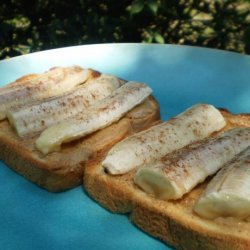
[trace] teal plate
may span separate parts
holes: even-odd
[[[219,107],[224,107],[235,113],[250,112],[250,57],[223,51],[184,46],[166,45],[124,44],[102,44],[71,47],[40,52],[5,60],[0,62],[0,84],[3,85],[14,80],[22,75],[44,71],[51,67],[58,66],[69,66],[73,64],[93,68],[105,73],[114,74],[128,80],[135,80],[148,83],[152,88],[160,104],[162,118],[166,119],[177,114],[195,103],[209,103]],[[113,249],[172,249],[161,242],[153,238],[132,225],[126,215],[119,215],[110,213],[89,198],[81,187],[57,194],[50,193],[36,186],[6,167],[0,160],[0,249],[10,250],[23,249]]]

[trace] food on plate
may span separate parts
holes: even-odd
[[[220,108],[218,117],[222,116],[221,128],[215,127],[206,136],[179,149],[175,149],[175,140],[170,140],[173,151],[166,154],[161,162],[162,157],[156,160],[153,155],[152,160],[142,161],[138,152],[139,164],[134,164],[134,167],[119,174],[114,174],[106,169],[105,160],[110,155],[109,150],[88,162],[84,170],[83,181],[85,189],[93,199],[112,212],[129,214],[130,220],[141,229],[153,236],[178,249],[250,249],[250,240],[249,236],[250,224],[248,215],[249,211],[249,201],[248,197],[249,191],[247,163],[249,159],[248,152],[242,153],[249,144],[250,114],[233,114]],[[155,173],[152,168],[153,176],[145,178],[139,174],[139,179],[154,190],[153,194],[148,190],[144,190],[133,181],[143,169],[151,165],[156,167],[161,164]],[[177,184],[177,179],[171,183],[170,195],[172,199],[163,200],[161,196],[166,199],[169,186],[164,183],[168,177],[161,168],[166,163],[176,165],[176,172],[172,169],[172,173],[175,178],[179,178]],[[129,151],[124,142],[129,141],[138,134],[126,138],[111,148],[111,152],[115,152],[116,145],[124,145],[124,149],[119,146],[119,150]],[[146,148],[153,137],[149,132],[158,125],[148,129],[150,140],[142,140]],[[156,190],[153,186],[159,186],[167,190]],[[213,180],[213,176],[221,167],[220,171]],[[193,116],[193,123],[195,123],[195,116]],[[183,163],[183,170],[179,165]],[[243,209],[239,212],[240,205]],[[229,197],[228,201],[223,199]],[[191,165],[186,165],[187,161]],[[163,184],[158,182],[163,180]],[[206,178],[208,174],[212,175]]]
[[[117,144],[109,151],[102,164],[107,171],[112,174],[123,174],[140,165],[148,163],[153,160],[155,160],[174,150],[181,148],[186,145],[203,138],[218,130],[222,129],[226,124],[224,119],[218,110],[211,105],[200,104],[194,106],[170,120],[154,126],[143,132],[136,134]]]
[[[92,106],[82,112],[80,112],[76,115],[71,117],[67,121],[63,121],[48,128],[44,130],[36,141],[36,146],[39,150],[45,154],[55,151],[60,150],[62,143],[67,142],[78,139],[83,137],[107,126],[117,121],[133,108],[142,102],[151,94],[152,90],[146,85],[141,83],[134,82],[130,82],[125,84],[116,90],[111,94],[105,98],[99,101]]]
[[[126,82],[114,76],[102,74],[93,71],[93,77],[84,84],[78,86],[62,95],[31,103],[27,105],[10,109],[7,113],[7,117],[10,123],[20,136],[25,136],[43,131],[46,128],[54,124],[64,120],[83,111],[92,105],[97,101],[106,97]]]
[[[122,80],[115,76],[103,74],[91,69],[84,69],[78,66],[70,67],[55,67],[43,73],[24,76],[0,89],[0,159],[17,172],[47,190],[55,192],[65,190],[83,184],[90,196],[103,206],[113,212],[130,214],[131,221],[146,232],[177,248],[184,249],[250,249],[249,233],[250,229],[250,188],[249,184],[250,168],[250,114],[233,114],[226,110],[219,109],[209,104],[197,104],[167,121],[160,121],[159,105],[152,95],[152,89],[144,83]]]
[[[199,199],[195,206],[195,212],[204,217],[209,219],[213,219],[220,216],[227,217],[237,217],[243,219],[247,219],[250,215],[250,146],[240,154],[239,154],[231,161],[222,168],[210,182]]]
[[[84,69],[80,67],[76,66],[62,68],[64,67],[55,67],[44,73],[36,75],[26,77],[22,77],[22,78],[1,88],[0,89],[0,120],[6,119],[6,112],[12,107],[20,105],[26,104],[32,101],[35,101],[54,96],[60,95],[64,93],[85,82],[92,75],[92,71],[88,69]]]
[[[214,137],[207,138],[169,154],[157,161],[142,166],[137,172],[134,177],[135,183],[144,190],[149,193],[154,195],[159,198],[164,199],[179,199],[185,194],[189,192],[198,184],[204,181],[209,176],[214,174],[228,162],[250,145],[250,128],[235,128],[222,133],[220,133]]]
[[[0,102],[4,108],[4,113],[9,117],[0,121],[0,159],[17,172],[40,186],[50,191],[61,191],[81,184],[84,166],[90,159],[107,150],[115,143],[129,135],[147,128],[159,120],[159,107],[157,102],[151,94],[152,90],[145,84],[139,83],[128,83],[114,76],[102,74],[96,71],[82,68],[78,66],[55,68],[41,74],[24,77],[0,89]],[[54,150],[39,150],[39,142],[47,142],[46,135],[44,138],[44,131],[49,131],[53,127],[51,135],[54,139],[57,135],[64,136],[65,130],[67,139],[63,139],[61,147],[55,152],[48,152]],[[15,96],[12,103],[3,93],[9,94],[9,90],[17,90],[23,93],[29,88],[28,100],[23,101]],[[70,105],[69,96],[76,100],[81,93],[81,104]],[[80,125],[82,136],[75,136],[74,131]],[[70,126],[59,130],[60,124],[66,124]],[[42,90],[43,94],[39,94],[37,89]],[[57,97],[51,97],[52,91]],[[41,113],[37,113],[38,109],[42,109]],[[76,124],[79,117],[81,121]],[[42,88],[39,87],[42,80]],[[84,125],[81,119],[85,120]],[[65,101],[66,106],[62,105]]]

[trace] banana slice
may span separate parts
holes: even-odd
[[[50,152],[59,150],[62,143],[71,141],[85,136],[89,134],[107,126],[117,121],[126,113],[134,107],[139,104],[149,96],[153,92],[149,87],[141,83],[131,82],[124,85],[116,90],[110,95],[103,99],[99,101],[84,112],[81,113],[64,122],[62,122],[51,127],[42,132],[42,133],[36,142],[36,146],[39,150],[45,154]]]
[[[221,169],[208,185],[204,192],[196,204],[194,209],[196,213],[203,217],[210,219],[213,219],[217,217],[236,217],[242,219],[247,219],[250,215],[250,146],[248,148],[232,160],[231,162]]]
[[[200,104],[192,107],[174,118],[173,118],[168,121],[155,126],[147,130],[134,135],[125,139],[117,144],[111,149],[102,163],[103,167],[111,174],[115,175],[119,174],[123,174],[141,165],[160,158],[172,151],[183,147],[195,141],[202,139],[215,131],[217,131],[224,127],[226,123],[222,115],[213,105]]]
[[[207,176],[214,174],[237,154],[243,150],[250,146],[250,128],[236,128],[220,134],[214,138],[205,139],[188,147],[180,149],[180,150],[167,155],[159,161],[140,168],[135,175],[134,178],[135,183],[145,191],[161,199],[178,199],[191,190],[199,183],[203,182]]]
[[[77,66],[63,68],[62,67],[54,68],[42,74],[37,77],[31,77],[26,80],[28,81],[22,80],[15,82],[17,83],[7,85],[7,86],[0,89],[0,120],[5,119],[7,110],[12,107],[25,104],[36,100],[40,100],[46,98],[62,94],[72,89],[76,86],[86,81],[91,73],[89,69],[83,69]]]
[[[77,87],[73,90],[66,94],[45,100],[22,107],[11,109],[7,112],[7,116],[11,124],[17,132],[19,136],[23,136],[30,135],[34,133],[39,132],[50,126],[78,113],[82,111],[91,105],[96,101],[104,98],[112,93],[116,89],[120,87],[124,82],[116,77],[109,75],[101,75],[101,76],[86,82],[86,83]]]

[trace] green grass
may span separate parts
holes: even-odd
[[[21,0],[2,0],[0,11],[0,59],[41,50],[53,48],[83,44],[100,43],[125,42],[164,43],[193,45],[235,51],[241,53],[250,54],[250,1],[235,0],[204,0],[200,1],[194,0],[181,1],[165,0],[155,0],[113,1],[109,0],[101,1],[83,0],[59,1],[39,0],[35,1]]]

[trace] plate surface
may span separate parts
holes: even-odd
[[[52,66],[69,66],[73,64],[95,69],[105,73],[114,74],[128,80],[135,80],[145,82],[151,86],[160,104],[162,118],[166,119],[177,114],[192,105],[199,102],[212,104],[218,107],[224,107],[235,113],[242,112],[250,112],[250,57],[223,51],[184,46],[164,45],[129,44],[102,44],[71,47],[40,52],[5,60],[0,62],[0,86],[8,83],[25,74],[45,71]],[[69,191],[57,194],[50,193],[36,186],[6,167],[4,163],[0,161],[0,241],[1,249],[89,249],[166,249],[166,245],[144,233],[130,223],[127,216],[113,214],[98,205],[86,195],[80,186]]]

